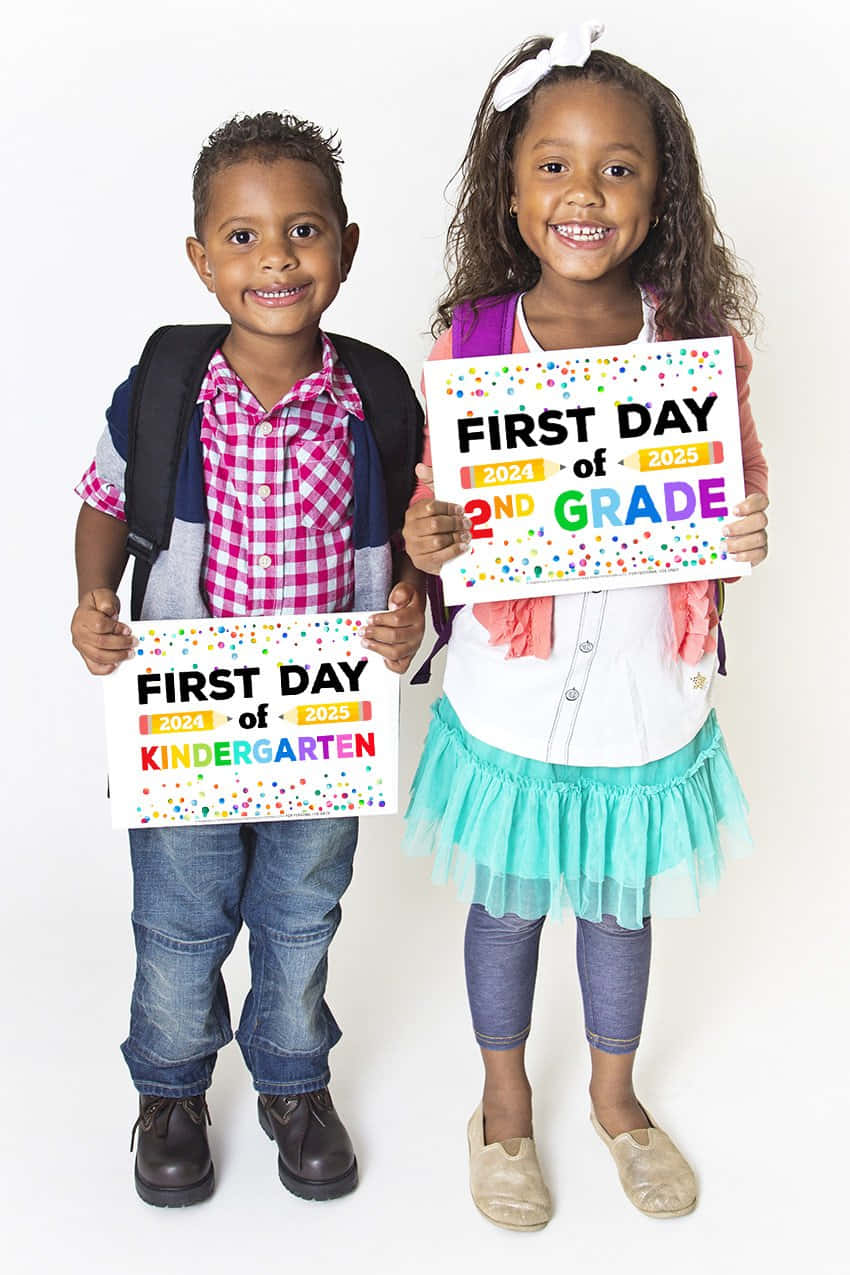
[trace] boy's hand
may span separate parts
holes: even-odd
[[[420,570],[437,575],[442,564],[466,551],[470,542],[470,528],[461,506],[430,498],[417,501],[407,510],[403,531],[406,552],[415,566]],[[416,474],[425,485],[432,486],[434,473],[430,467],[420,464],[416,468]]]
[[[724,531],[727,536],[727,552],[733,560],[747,562],[755,566],[762,562],[767,556],[767,517],[765,511],[769,503],[768,498],[761,493],[753,492],[732,511],[740,520],[725,525]]]
[[[393,587],[388,599],[389,611],[371,616],[364,632],[363,644],[366,648],[383,656],[387,668],[398,673],[406,671],[421,642],[425,626],[423,601],[409,582],[401,581]]]
[[[110,673],[124,660],[132,656],[134,643],[130,628],[118,620],[120,602],[116,594],[109,588],[97,588],[84,595],[74,613],[71,623],[72,640],[92,675],[104,675]]]

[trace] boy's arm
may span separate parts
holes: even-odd
[[[120,602],[116,594],[128,557],[126,548],[127,524],[84,503],[78,519],[76,534],[76,557],[79,602],[71,621],[71,638],[91,673],[101,675],[111,673],[121,661],[132,656],[133,641],[130,628],[118,620]]]
[[[424,578],[404,551],[393,548],[394,576],[397,582],[388,596],[389,611],[371,616],[364,632],[363,645],[384,657],[386,666],[397,673],[405,672],[419,647],[424,633],[425,621],[424,617],[425,599]]]

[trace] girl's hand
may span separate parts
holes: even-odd
[[[740,504],[734,508],[733,513],[740,519],[724,527],[724,531],[727,536],[727,551],[731,559],[740,562],[748,562],[755,566],[762,562],[767,556],[767,534],[766,529],[768,520],[765,511],[769,503],[768,498],[761,493],[753,492]]]
[[[402,673],[406,671],[422,640],[425,624],[423,602],[411,584],[403,580],[395,585],[388,598],[389,611],[371,616],[365,629],[362,643],[366,648],[383,656],[386,667],[395,672]]]
[[[417,568],[431,574],[438,574],[442,564],[466,551],[470,542],[470,529],[461,506],[430,498],[417,501],[407,511],[403,531],[406,552]],[[424,485],[433,486],[433,469],[420,463],[416,468],[416,475]]]

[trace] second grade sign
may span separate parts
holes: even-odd
[[[472,527],[471,549],[442,568],[447,603],[474,602],[748,574],[749,564],[728,564],[723,526],[744,494],[736,381],[731,337],[695,340],[430,362],[424,366],[436,495],[463,506]]]

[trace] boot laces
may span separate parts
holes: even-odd
[[[281,1125],[286,1125],[296,1110],[302,1098],[306,1100],[311,1116],[325,1128],[325,1122],[322,1116],[330,1110],[332,1105],[328,1089],[318,1091],[296,1096],[284,1095],[279,1095],[265,1104],[267,1112]]]
[[[195,1095],[185,1098],[179,1099],[155,1097],[143,1107],[131,1131],[130,1151],[133,1150],[136,1132],[140,1128],[145,1134],[155,1128],[156,1133],[163,1138],[167,1136],[171,1118],[176,1107],[180,1106],[194,1124],[201,1125],[206,1121],[210,1126],[212,1122],[205,1095]]]

